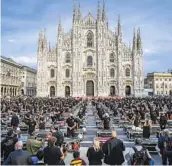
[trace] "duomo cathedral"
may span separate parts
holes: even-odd
[[[144,81],[143,62],[143,55],[141,38],[140,33],[140,29],[134,30],[133,34],[132,45],[123,43],[122,29],[119,16],[118,15],[117,25],[113,31],[108,28],[108,20],[106,11],[105,2],[103,2],[102,8],[98,2],[98,4],[96,17],[89,13],[83,17],[80,5],[74,5],[73,9],[72,28],[68,33],[63,31],[63,25],[59,19],[56,47],[52,48],[47,42],[46,32],[40,32],[39,36],[37,58],[37,96],[42,97],[63,97],[71,96],[75,97],[84,96],[110,96],[108,95],[126,96],[130,95],[135,96],[141,96],[143,92]]]

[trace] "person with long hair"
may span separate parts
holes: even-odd
[[[148,139],[150,138],[150,130],[152,125],[150,121],[149,120],[145,120],[145,122],[143,126],[143,138]]]
[[[87,156],[89,161],[89,165],[102,165],[102,161],[101,160],[103,159],[104,155],[102,149],[101,149],[99,140],[95,138],[93,141],[93,146],[89,148],[87,152]]]

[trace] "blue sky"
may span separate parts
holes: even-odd
[[[63,28],[67,32],[70,28],[71,30],[72,20],[73,0],[2,0],[2,30],[1,28],[2,36],[2,55],[13,58],[17,62],[33,67],[36,67],[36,56],[37,50],[38,34],[41,29],[46,28],[47,30],[48,41],[50,41],[52,46],[55,46],[56,41],[58,20],[60,14]],[[167,69],[172,68],[172,0],[106,0],[106,8],[110,30],[114,31],[117,23],[117,15],[120,14],[123,33],[123,40],[127,43],[132,42],[133,28],[136,27],[140,27],[142,36],[144,56],[144,61],[145,75],[147,72],[160,71],[167,71]],[[84,18],[90,11],[95,17],[97,10],[97,0],[80,0],[82,15]],[[102,6],[102,0],[100,0],[101,4]]]

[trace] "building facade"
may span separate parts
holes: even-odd
[[[23,95],[32,96],[36,96],[36,77],[37,79],[36,74],[36,70],[26,66],[22,66],[22,74],[21,85],[22,83],[21,87],[22,85],[21,90],[21,94]]]
[[[72,97],[81,96],[100,96],[117,95],[122,96],[131,95],[138,96],[142,95],[144,88],[143,56],[142,45],[140,33],[140,28],[136,32],[134,29],[132,46],[123,42],[122,31],[122,27],[120,21],[120,17],[118,16],[117,26],[115,30],[111,31],[108,26],[108,20],[106,13],[105,3],[103,3],[103,7],[101,8],[98,2],[97,16],[95,18],[90,12],[84,17],[82,17],[81,8],[74,5],[73,9],[72,28],[69,32],[65,33],[60,20],[59,21],[56,47],[51,48],[50,43],[48,46],[46,32],[40,32],[39,36],[37,58],[37,96],[43,97],[48,96],[74,96]]]
[[[21,88],[21,78],[22,66],[19,64],[18,64],[10,58],[7,58],[3,56],[1,56],[1,64],[0,62],[1,68],[1,72],[0,70],[1,76],[1,96],[18,96],[20,94]]]
[[[147,78],[145,80],[146,83],[145,88],[149,88],[153,89],[153,94],[156,95],[172,95],[172,70],[167,71],[169,72],[157,72],[149,73],[147,74]]]

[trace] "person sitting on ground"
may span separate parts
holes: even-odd
[[[80,157],[80,152],[79,151],[75,151],[73,154],[74,159],[71,161],[70,165],[73,166],[80,165],[78,166],[86,165],[86,162],[82,159]]]
[[[90,147],[87,152],[87,156],[89,161],[89,165],[102,165],[102,161],[101,160],[103,159],[104,155],[102,149],[101,149],[99,140],[98,140],[95,138],[93,142],[93,147]]]
[[[24,151],[22,150],[23,146],[23,142],[22,141],[18,141],[15,145],[15,151],[10,153],[8,157],[4,162],[3,165],[32,165],[33,163],[31,159],[31,158],[30,154],[26,151]]]

